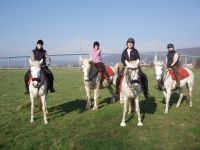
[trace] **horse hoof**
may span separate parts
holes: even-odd
[[[166,114],[169,112],[167,111],[163,112]]]
[[[181,105],[176,105],[176,108],[179,108],[180,106]]]
[[[92,110],[97,110],[99,108],[97,107],[93,107]]]
[[[48,121],[45,121],[44,124],[48,124]]]
[[[126,123],[122,122],[121,122],[120,126],[123,127],[127,126],[126,125]]]
[[[192,104],[188,105],[191,107],[192,107]]]
[[[30,120],[30,123],[34,123],[34,120]]]
[[[139,126],[143,126],[143,124],[144,123],[140,122],[136,125]]]
[[[129,116],[131,113],[131,111],[129,111],[128,114]]]

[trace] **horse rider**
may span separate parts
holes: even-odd
[[[166,62],[167,68],[171,68],[173,71],[176,77],[176,82],[177,80],[176,84],[176,88],[179,88],[180,86],[180,82],[179,67],[179,57],[180,57],[179,53],[177,53],[174,49],[174,45],[172,44],[168,44],[167,47],[168,51],[166,59]]]
[[[109,83],[112,81],[110,81],[108,73],[107,74],[106,69],[104,63],[102,61],[102,50],[100,48],[100,43],[97,41],[96,40],[93,44],[93,47],[90,51],[90,59],[94,62],[97,67],[98,65],[98,69],[99,67],[100,69],[105,77],[106,77],[107,82]]]
[[[138,50],[134,48],[135,44],[135,40],[133,38],[129,38],[126,43],[127,47],[122,53],[121,58],[121,63],[122,63],[125,69],[126,64],[125,61],[126,59],[128,62],[137,60],[139,59],[140,61],[140,56]],[[142,72],[140,65],[139,67],[139,72],[140,80],[143,90],[143,92],[146,99],[148,96],[148,82],[146,74]],[[122,70],[118,78],[117,77],[116,86],[116,98],[119,98],[119,87],[121,78],[123,73],[124,73],[124,69],[122,69]]]
[[[51,60],[46,51],[46,50],[43,49],[44,42],[42,40],[38,40],[36,46],[36,47],[33,51],[32,49],[32,54],[30,58],[33,61],[41,61],[39,60],[43,59],[43,63],[41,65],[41,69],[44,70],[45,73],[48,79],[49,85],[48,84],[51,93],[55,92],[55,90],[53,86],[54,77],[52,73],[49,69],[48,66],[50,65],[51,61]],[[24,77],[25,89],[25,93],[23,94],[29,94],[29,86],[28,84],[30,76],[31,76],[30,69],[26,72],[26,73]]]

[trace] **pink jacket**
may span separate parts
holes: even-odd
[[[101,49],[95,50],[97,49],[92,48],[90,51],[90,57],[92,60],[93,61],[96,63],[102,62]]]

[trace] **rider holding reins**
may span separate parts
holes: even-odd
[[[139,59],[140,61],[140,56],[138,50],[134,48],[135,44],[135,40],[133,38],[129,38],[126,43],[127,47],[122,53],[121,58],[121,62],[125,68],[126,65],[125,60],[129,61],[128,62],[137,60]],[[140,80],[144,93],[144,95],[147,99],[148,95],[148,81],[146,76],[142,71],[139,65],[139,72]],[[120,97],[119,96],[119,88],[121,76],[120,74],[116,82],[116,98]],[[122,70],[122,74],[124,71],[125,70]]]
[[[55,92],[55,89],[53,87],[53,83],[54,77],[52,73],[49,69],[48,66],[50,65],[51,61],[51,60],[46,51],[46,50],[43,49],[44,42],[42,40],[38,40],[37,43],[36,47],[32,52],[30,59],[33,61],[41,61],[39,60],[43,59],[43,63],[42,63],[41,67],[45,72],[46,76],[47,75],[49,83],[49,88],[51,93]],[[24,77],[25,89],[25,94],[29,94],[29,86],[28,84],[30,76],[30,68],[26,73]]]

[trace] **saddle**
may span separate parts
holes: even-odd
[[[188,71],[184,68],[183,67],[179,67],[179,74],[180,80],[182,80],[188,77],[189,75]],[[170,69],[168,69],[168,71],[173,80],[176,80],[176,77],[174,72]]]
[[[105,65],[105,68],[108,75],[110,77],[114,75],[114,72],[113,71],[109,66]],[[101,69],[100,69],[98,65],[95,65],[98,71],[99,76],[104,80],[106,78],[103,73]]]

